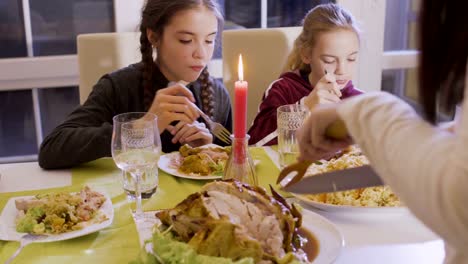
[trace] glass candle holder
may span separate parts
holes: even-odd
[[[255,171],[255,166],[251,157],[250,153],[248,149],[248,142],[250,137],[251,136],[247,135],[243,138],[235,138],[232,134],[231,136],[232,146],[231,153],[225,167],[224,175],[223,176],[223,180],[234,179],[248,184],[253,186],[257,186],[258,182],[257,177]]]

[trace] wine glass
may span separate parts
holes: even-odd
[[[114,161],[121,170],[129,172],[134,179],[136,204],[135,219],[142,219],[143,214],[141,202],[141,180],[143,173],[154,168],[158,162],[161,151],[161,143],[160,136],[157,124],[157,117],[155,114],[143,112],[130,112],[117,115],[113,117],[112,154]]]

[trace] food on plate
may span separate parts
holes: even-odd
[[[218,147],[199,147],[193,148],[187,144],[182,146],[179,150],[180,155],[175,155],[171,161],[173,167],[176,168],[181,172],[188,174],[194,174],[206,176],[207,175],[217,175],[221,176],[223,174],[224,168],[230,152],[228,148]]]
[[[98,211],[106,200],[105,196],[98,192],[92,190],[86,185],[80,192],[74,193],[59,192],[41,195],[36,195],[34,198],[20,199],[15,200],[15,206],[18,211],[16,221],[16,228],[17,232],[23,232],[35,234],[58,234],[81,229],[91,224],[100,223],[108,219],[106,216]]]
[[[338,192],[309,195],[305,195],[306,198],[313,201],[336,205],[366,206],[367,207],[381,207],[385,206],[389,207],[400,206],[402,205],[399,199],[388,186],[378,186],[376,187],[370,187]],[[341,156],[333,158],[328,161],[324,161],[311,165],[308,169],[306,175],[314,175],[320,173],[362,166],[369,163],[368,159],[362,153],[360,149],[356,146],[351,146],[350,148],[343,152]]]
[[[302,216],[294,205],[290,206],[284,199],[272,189],[273,196],[268,195],[263,188],[255,187],[236,181],[229,181],[217,181],[209,183],[203,186],[200,192],[192,194],[174,208],[160,211],[155,214],[163,222],[155,231],[153,235],[153,256],[161,262],[166,263],[294,263],[307,262],[309,257],[314,257],[301,249],[309,242],[299,231],[301,227]],[[315,251],[319,247],[315,245]]]

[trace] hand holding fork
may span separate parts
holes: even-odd
[[[231,144],[230,134],[231,134],[223,125],[217,122],[215,122],[201,110],[197,108],[201,117],[203,118],[208,125],[210,130],[212,134],[223,142],[227,144]]]
[[[212,120],[212,119],[201,110],[194,104],[192,103],[193,107],[197,110],[198,114],[203,118],[212,134],[223,142],[227,144],[231,144],[231,140],[230,137],[231,133],[221,124]],[[180,81],[176,83],[186,88],[185,85],[188,83],[184,81]],[[170,82],[169,84],[170,86],[176,84],[175,82]]]

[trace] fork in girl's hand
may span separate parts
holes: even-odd
[[[194,106],[197,110],[202,118],[204,119],[208,126],[208,128],[214,136],[221,140],[223,142],[227,144],[231,144],[231,140],[230,136],[231,134],[228,129],[226,129],[223,125],[219,123],[214,121],[207,115],[195,105]],[[185,87],[188,83],[182,80],[177,82],[170,82],[169,85],[173,85],[177,84],[181,85]]]

